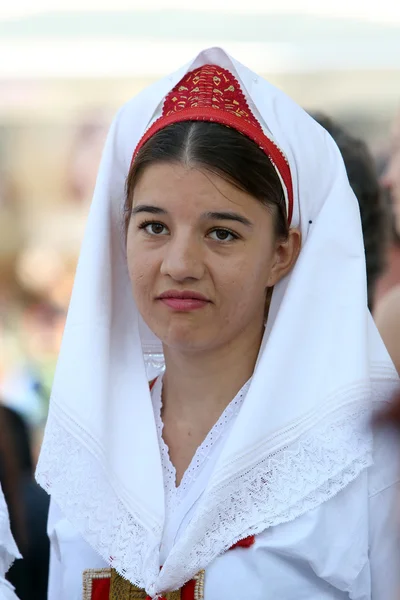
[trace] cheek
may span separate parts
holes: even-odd
[[[140,303],[140,299],[150,285],[151,276],[153,269],[147,253],[143,253],[136,245],[128,241],[127,248],[127,263],[129,275],[132,286],[133,292],[136,302]]]
[[[225,306],[229,308],[229,313],[242,313],[248,310],[253,310],[257,307],[264,304],[265,300],[265,292],[272,263],[272,257],[268,255],[265,260],[258,259],[238,261],[228,269],[221,269],[219,281],[220,292]]]

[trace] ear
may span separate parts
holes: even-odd
[[[294,228],[289,230],[289,233],[287,239],[277,239],[276,244],[274,262],[269,274],[267,285],[269,287],[273,286],[289,273],[295,264],[301,249],[301,233],[299,229]]]

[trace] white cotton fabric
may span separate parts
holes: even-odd
[[[142,92],[120,110],[112,125],[102,159],[80,259],[53,388],[49,417],[37,474],[38,480],[52,495],[66,517],[92,547],[130,581],[146,589],[149,596],[180,587],[240,539],[288,523],[332,500],[372,464],[372,441],[368,425],[372,400],[387,401],[398,377],[367,310],[365,259],[358,205],[350,187],[339,150],[328,134],[288,97],[229,56],[222,49],[205,50],[191,63]],[[301,228],[303,239],[302,251],[293,272],[275,287],[265,334],[247,397],[228,435],[190,521],[169,552],[160,573],[160,546],[166,518],[162,467],[148,381],[162,367],[162,346],[141,320],[132,297],[122,233],[124,186],[134,148],[168,92],[189,70],[209,62],[229,69],[238,78],[248,101],[289,161],[294,185],[293,225]]]
[[[17,600],[12,587],[5,579],[5,575],[16,558],[21,558],[20,554],[11,532],[7,505],[0,484],[0,600]]]

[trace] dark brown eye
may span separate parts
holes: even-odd
[[[226,229],[221,228],[217,228],[210,232],[209,235],[214,240],[223,242],[230,241],[237,239],[238,236],[237,236],[232,232]]]
[[[153,223],[149,225],[149,226],[151,230],[151,233],[156,234],[162,234],[165,226],[160,223]]]
[[[169,232],[167,228],[163,223],[153,221],[151,222],[147,222],[141,223],[138,228],[144,230],[147,234],[157,236],[163,235],[167,235]]]

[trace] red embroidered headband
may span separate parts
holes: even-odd
[[[140,140],[133,154],[132,162],[142,146],[158,131],[174,123],[194,120],[215,122],[235,129],[255,142],[268,157],[278,173],[287,193],[287,217],[290,225],[293,212],[293,187],[290,169],[287,161],[284,155],[277,145],[265,135],[260,124],[251,111],[244,95],[236,78],[226,69],[213,65],[205,65],[200,68],[186,74],[182,80],[169,92],[165,99],[161,116],[153,123]]]

